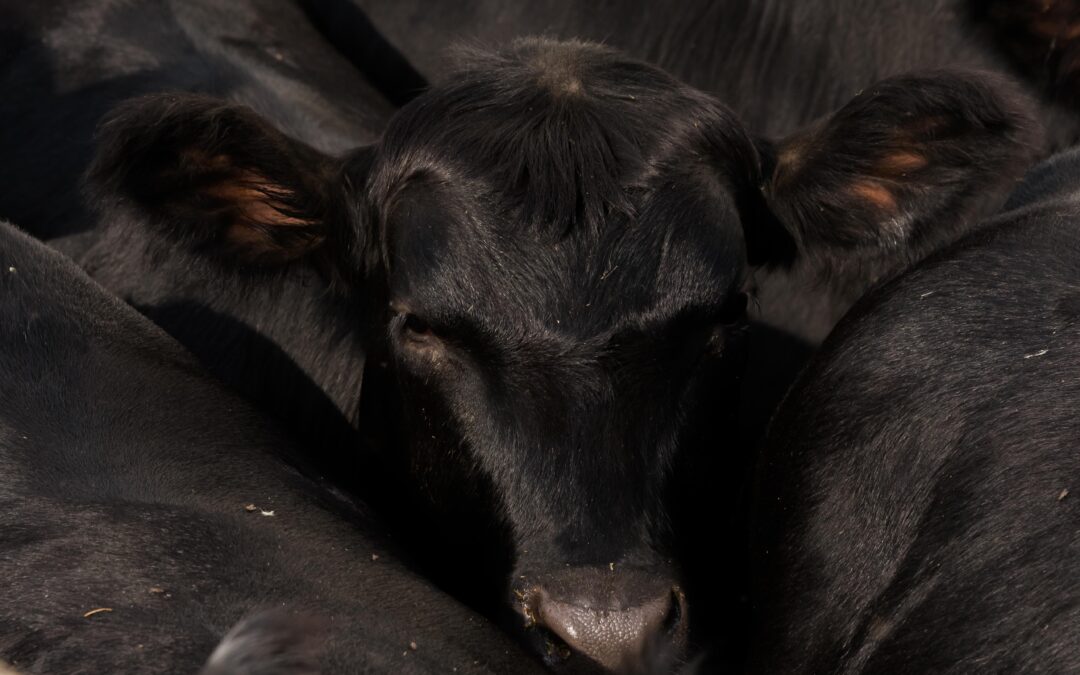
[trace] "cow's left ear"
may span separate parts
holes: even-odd
[[[88,183],[100,207],[107,212],[117,206],[134,211],[138,221],[195,250],[249,264],[269,265],[285,263],[313,255],[335,238],[354,238],[358,230],[347,222],[347,204],[342,174],[343,162],[324,155],[278,131],[250,109],[209,97],[185,93],[139,97],[120,106],[99,126],[97,154],[88,174]],[[341,242],[351,249],[354,242]]]
[[[776,144],[763,189],[768,205],[794,240],[799,256],[825,248],[832,256],[888,251],[913,260],[956,235],[989,204],[1001,202],[1038,152],[1040,137],[1028,100],[1008,81],[988,74],[957,71],[935,71],[886,80],[864,91],[835,114]]]

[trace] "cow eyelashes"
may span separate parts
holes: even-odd
[[[484,334],[480,332],[466,318],[454,317],[447,319],[437,319],[433,321],[396,307],[397,312],[391,324],[390,337],[398,347],[414,355],[425,354],[431,356],[459,356],[484,353],[484,347],[489,343]]]
[[[403,330],[410,335],[416,337],[421,337],[432,333],[430,325],[425,321],[414,314],[408,314],[404,316],[403,325]]]
[[[427,320],[415,314],[401,311],[394,319],[391,325],[391,336],[395,349],[409,369],[418,368],[422,370],[448,363],[447,357],[451,354],[446,340]]]
[[[427,343],[437,339],[437,337],[428,322],[414,314],[404,314],[401,325],[402,336],[407,340],[419,343]]]

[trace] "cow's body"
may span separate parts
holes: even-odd
[[[947,70],[885,81],[812,128],[774,145],[753,139],[724,105],[653,67],[594,44],[533,39],[466,56],[459,74],[403,107],[377,143],[334,158],[287,137],[252,111],[208,97],[163,95],[126,103],[104,125],[90,183],[117,241],[135,241],[152,253],[142,259],[197,270],[196,280],[227,274],[257,294],[290,273],[337,282],[324,298],[363,318],[344,336],[369,354],[362,404],[366,430],[380,433],[403,532],[424,552],[429,574],[521,629],[551,663],[591,660],[612,669],[636,661],[658,640],[664,653],[685,648],[694,592],[704,619],[721,621],[730,607],[702,590],[730,583],[731,575],[718,574],[686,590],[677,542],[696,538],[700,503],[730,515],[747,455],[734,421],[750,276],[804,260],[850,295],[958,235],[1025,166],[1034,136],[1025,101],[1006,83],[991,77]],[[362,367],[332,353],[328,373],[357,392]],[[731,540],[723,564],[737,564],[742,550]],[[724,451],[702,451],[717,441]]]
[[[5,25],[0,29],[0,85],[6,93],[0,108],[0,182],[6,187],[0,197],[0,215],[41,238],[54,239],[82,232],[94,225],[79,196],[79,180],[93,154],[93,131],[106,112],[125,98],[158,91],[194,91],[215,95],[254,107],[285,131],[325,151],[336,152],[375,139],[392,108],[362,75],[328,45],[291,0],[246,0],[235,2],[153,0],[135,3],[113,0],[65,0],[48,4],[5,0],[0,6]],[[53,243],[75,255],[87,244],[79,238]]]
[[[860,303],[837,329],[795,386],[774,421],[759,477],[754,570],[758,571],[753,673],[1069,672],[1080,662],[1080,584],[1075,573],[1080,560],[1076,494],[1080,479],[1077,368],[1080,358],[1080,153],[1070,151],[1034,168],[1001,215],[951,249],[936,256]]]
[[[315,672],[296,668],[312,659],[325,672],[516,672],[529,669],[529,662],[489,624],[437,591],[402,565],[380,524],[365,508],[286,464],[301,453],[245,402],[203,374],[196,361],[151,323],[108,294],[57,253],[4,224],[0,234],[0,468],[1,573],[5,590],[0,615],[0,658],[23,672],[196,672],[233,624],[254,613],[246,634],[241,630],[218,661],[242,663],[235,652],[284,645],[286,652],[248,655],[294,665],[271,672]]]
[[[656,64],[694,86],[713,93],[729,104],[756,133],[781,137],[834,110],[854,94],[881,79],[915,70],[945,67],[977,68],[1025,76],[1029,93],[1042,99],[1041,113],[1052,149],[1080,140],[1080,118],[1075,90],[1078,41],[1075,28],[1078,17],[1076,0],[1037,2],[977,2],[973,0],[920,0],[901,2],[750,0],[657,2],[653,0],[609,0],[602,2],[483,0],[436,4],[405,0],[304,0],[316,22],[332,23],[343,39],[342,22],[375,26],[424,77],[436,82],[450,71],[443,50],[456,42],[496,44],[527,35],[595,40]]]
[[[286,132],[330,154],[375,140],[393,107],[313,29],[296,3],[285,0],[245,0],[241,2],[119,2],[112,0],[67,0],[57,3],[2,2],[4,48],[0,54],[0,83],[9,94],[0,105],[0,218],[6,218],[72,256],[102,285],[138,308],[191,350],[212,372],[250,398],[310,445],[312,452],[341,457],[354,442],[364,351],[351,336],[363,317],[326,294],[325,281],[310,269],[292,269],[252,284],[236,274],[151,242],[113,219],[98,220],[81,195],[81,177],[94,153],[93,131],[107,111],[124,99],[154,91],[191,91],[212,94],[254,108]]]

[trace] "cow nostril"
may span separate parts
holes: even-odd
[[[611,597],[556,596],[541,586],[532,592],[525,611],[529,620],[549,635],[545,642],[548,657],[554,654],[566,658],[566,647],[610,670],[634,669],[647,653],[660,648],[663,652],[681,648],[686,636],[684,595],[677,587],[626,603],[615,602]]]
[[[662,624],[661,634],[677,640],[681,640],[686,636],[681,634],[685,629],[683,621],[685,610],[685,597],[679,587],[674,587],[671,592],[671,596],[670,609]]]

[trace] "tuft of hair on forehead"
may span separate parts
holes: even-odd
[[[683,84],[662,71],[603,46],[586,42],[524,37],[495,52],[471,46],[457,47],[452,54],[456,67],[449,79],[403,108],[387,128],[380,151],[381,172],[372,182],[374,203],[385,203],[408,176],[425,173],[444,177],[460,185],[471,185],[508,218],[563,234],[581,225],[598,231],[607,220],[633,218],[642,193],[655,187],[653,179],[666,169],[706,163],[718,169],[733,162],[739,169],[736,183],[754,182],[759,168],[754,146],[732,113],[706,95]]]

